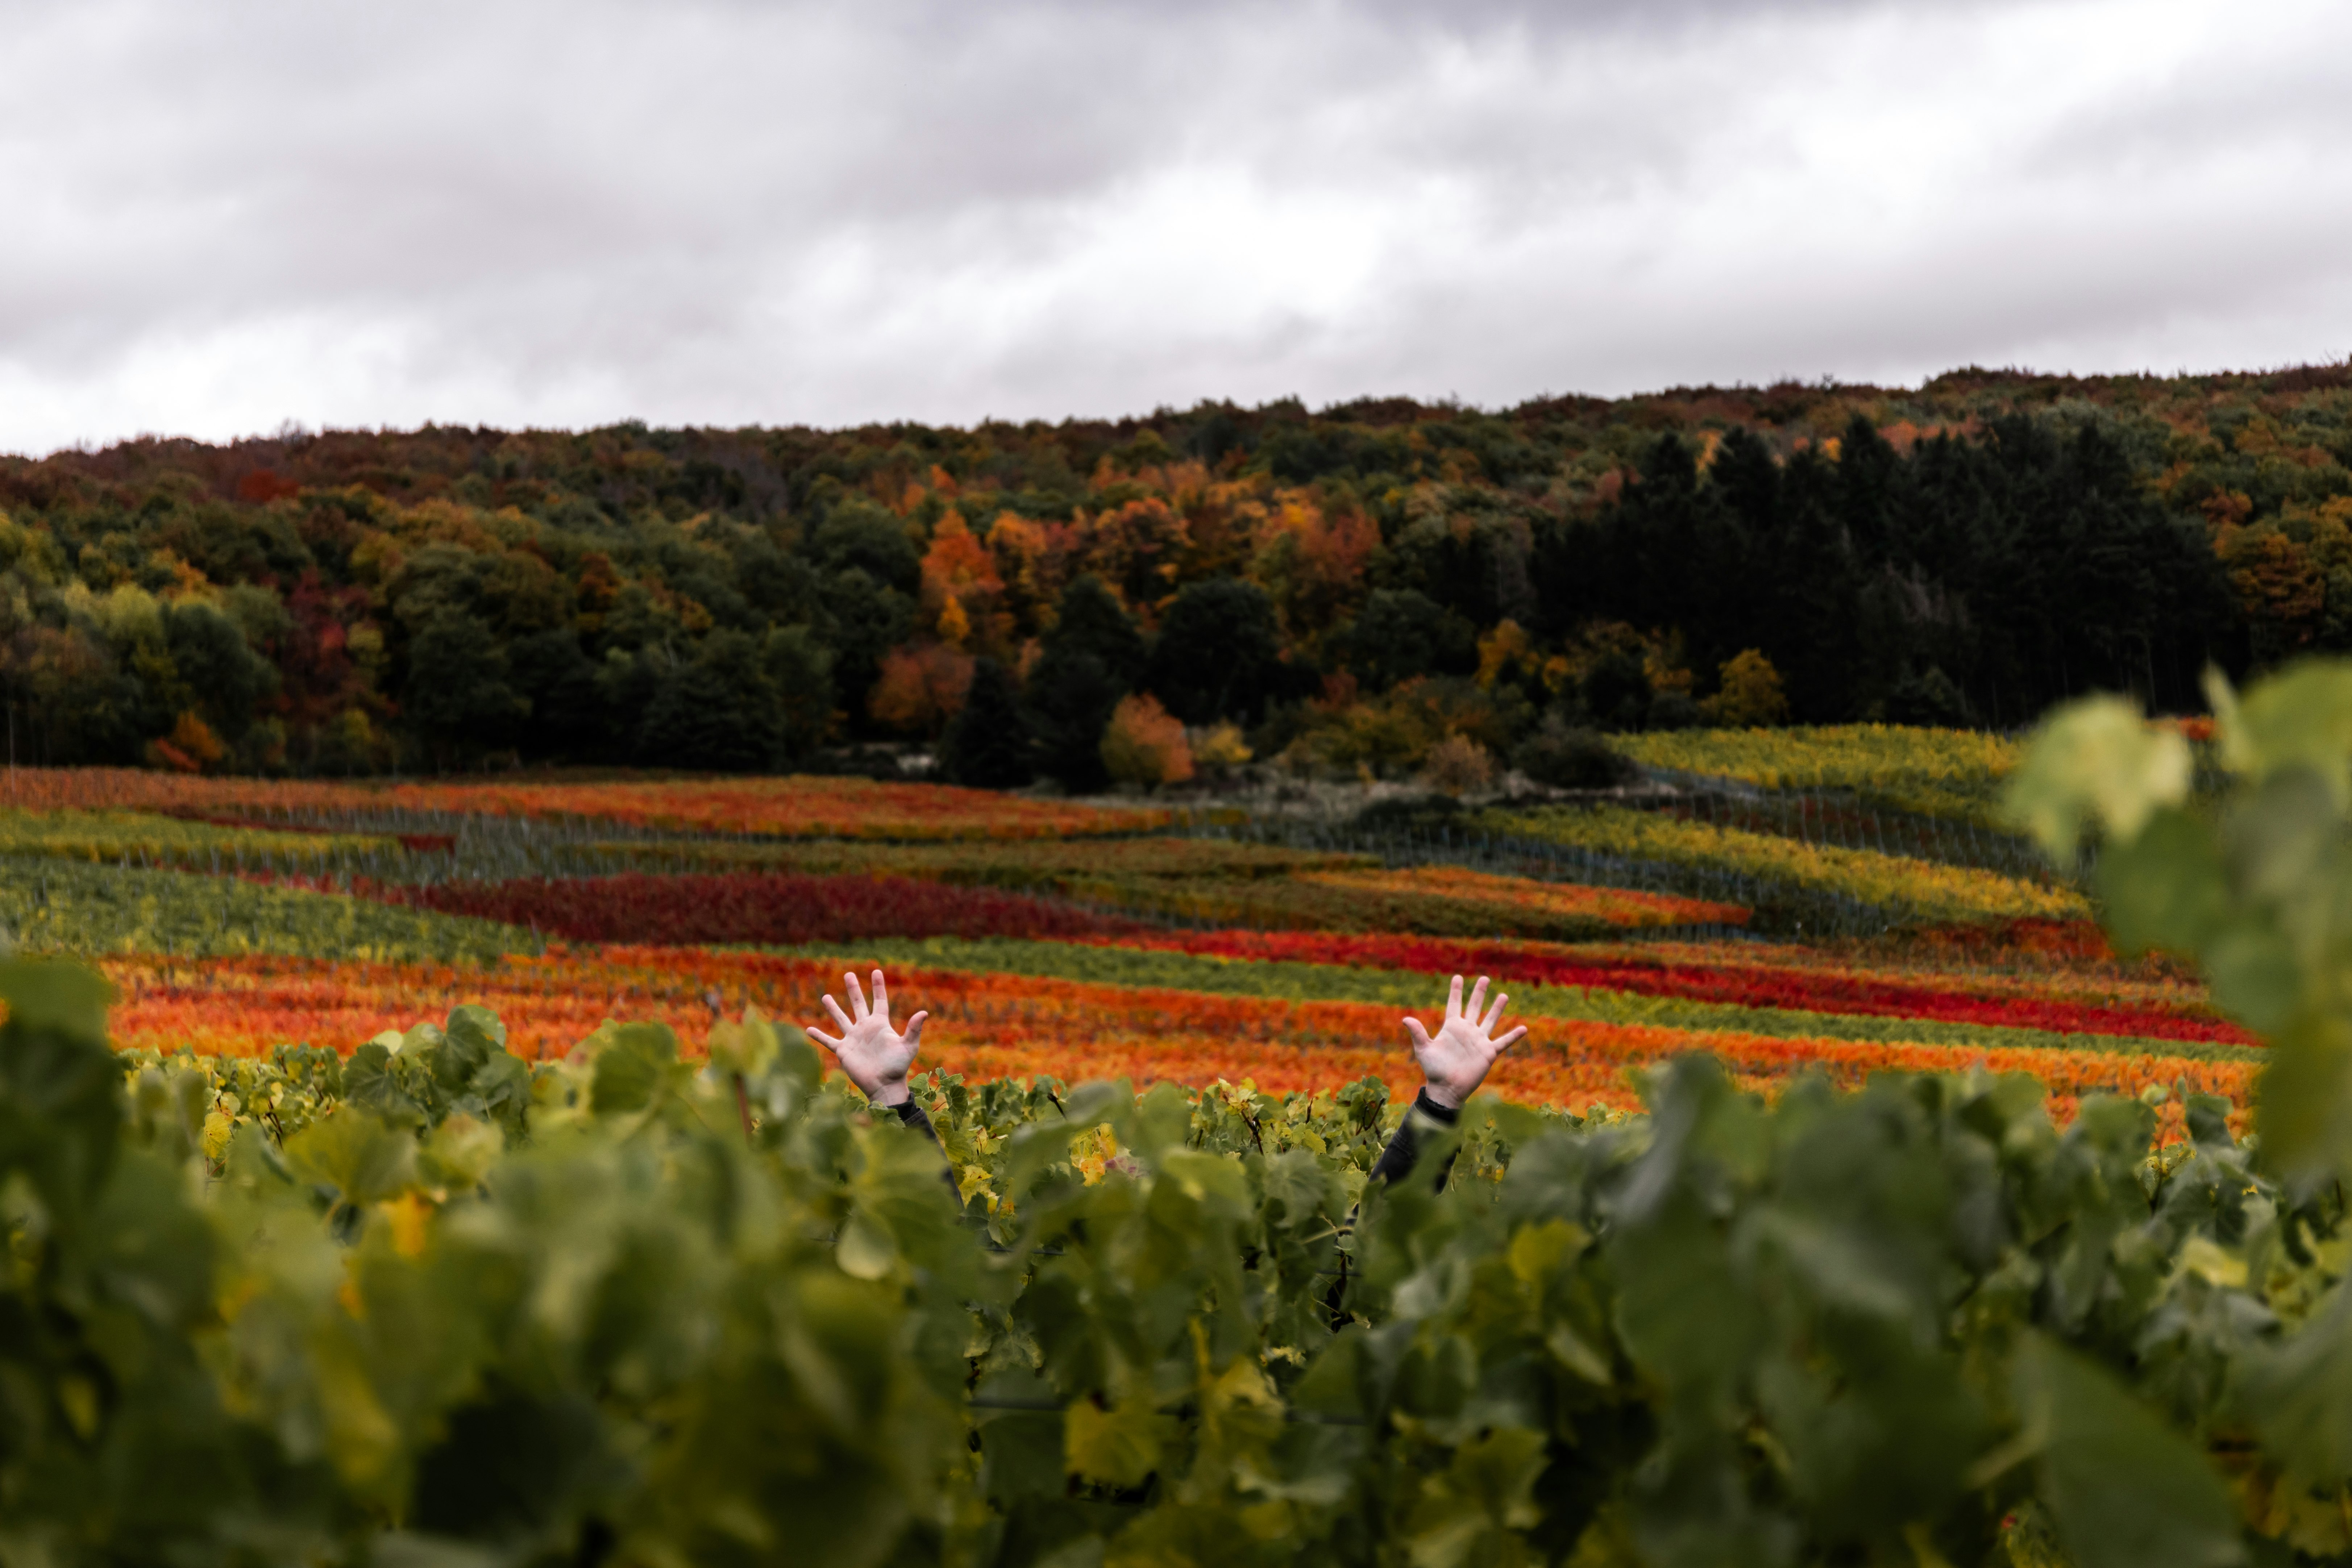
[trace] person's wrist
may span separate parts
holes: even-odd
[[[1433,1082],[1426,1085],[1422,1092],[1431,1103],[1449,1111],[1459,1111],[1465,1102],[1465,1097],[1457,1095],[1449,1089]]]
[[[887,1082],[877,1082],[866,1091],[870,1102],[879,1107],[891,1108],[906,1103],[911,1095],[905,1079]]]

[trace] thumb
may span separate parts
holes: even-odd
[[[910,1053],[918,1047],[923,1026],[928,1017],[928,1012],[919,1012],[908,1019],[903,1037],[906,1045]]]
[[[1417,1018],[1409,1016],[1401,1020],[1416,1049],[1426,1050],[1431,1047],[1432,1042],[1423,1026]]]

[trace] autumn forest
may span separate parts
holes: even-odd
[[[1202,765],[1255,755],[1357,776],[1416,766],[1446,741],[1502,758],[1548,731],[1866,720],[2011,729],[2072,692],[2126,689],[2168,711],[2193,710],[2209,660],[2239,676],[2306,649],[2352,649],[2352,367],[2231,376],[2072,379],[1964,370],[1908,391],[1823,384],[1538,401],[1498,412],[1381,399],[1330,407],[1202,405],[1126,420],[850,429],[299,432],[219,446],[163,438],[0,462],[0,685],[16,762],[340,775],[548,763],[751,771],[819,764],[864,741],[936,742],[946,777],[1000,786],[1043,775],[1075,790],[1172,776],[1154,736],[1188,734]]]

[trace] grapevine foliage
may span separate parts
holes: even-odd
[[[1658,1076],[1648,1119],[1562,1118],[1485,1100],[1394,1190],[1363,1184],[1395,1113],[1377,1082],[1320,1096],[926,1080],[940,1146],[823,1085],[810,1047],[756,1017],[719,1029],[709,1062],[682,1062],[665,1029],[608,1026],[566,1063],[527,1068],[474,1008],[352,1056],[289,1050],[271,1062],[116,1058],[103,1045],[102,993],[79,970],[16,963],[0,1046],[13,1268],[5,1300],[5,1535],[61,1562],[817,1563],[1118,1561],[1811,1562],[1900,1548],[1975,1563],[2065,1543],[2083,1564],[2231,1560],[2246,1528],[2340,1552],[2331,1277],[2339,1213],[2332,1187],[2299,1203],[2253,1170],[2216,1100],[2189,1106],[2196,1142],[2152,1152],[2153,1110],[2136,1099],[2093,1101],[2061,1132],[2023,1079],[1885,1078],[1857,1096],[1804,1084],[1768,1110],[1695,1058]]]
[[[2096,879],[2114,940],[2127,951],[2159,949],[2196,959],[2209,979],[2217,1005],[2266,1038],[2274,1057],[2263,1079],[2260,1121],[2272,1163],[2305,1179],[2352,1174],[2352,662],[2311,659],[2252,689],[2242,700],[2215,671],[2207,681],[2217,716],[2217,760],[2231,787],[2199,791],[2191,746],[2177,731],[2147,727],[2130,705],[2116,698],[2089,699],[2059,710],[2011,786],[2011,807],[2056,857],[2071,859],[2086,838],[2097,845]]]

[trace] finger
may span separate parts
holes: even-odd
[[[824,1047],[829,1051],[837,1054],[844,1043],[840,1038],[827,1035],[814,1026],[805,1026],[804,1033],[811,1040]]]
[[[1464,1016],[1468,1018],[1477,1018],[1485,1007],[1485,996],[1489,982],[1487,976],[1480,975],[1477,980],[1465,1005]]]
[[[887,1026],[889,1017],[889,1006],[884,973],[878,967],[872,972],[873,1007],[875,1012]]]
[[[823,997],[824,1005],[838,1028],[845,1035],[853,1028],[852,1021],[834,997],[828,994]]]
[[[845,973],[844,976],[845,986],[851,996],[854,1016],[861,1022],[868,1016],[869,1009],[858,978],[854,973]]]
[[[1453,977],[1444,1019],[1449,1022],[1461,1017],[1463,1009],[1464,984],[1462,975],[1457,974]]]
[[[1521,1026],[1516,1027],[1494,1042],[1493,1052],[1497,1056],[1528,1035],[1527,1026]]]
[[[923,1026],[928,1016],[928,1012],[918,1012],[908,1019],[904,1037],[904,1040],[911,1058],[919,1044]]]
[[[1411,1016],[1407,1016],[1401,1021],[1416,1049],[1426,1050],[1432,1047],[1431,1037],[1418,1019]]]
[[[1479,1026],[1481,1032],[1491,1034],[1504,1012],[1508,999],[1507,994],[1498,993],[1490,1008],[1482,1018]]]

